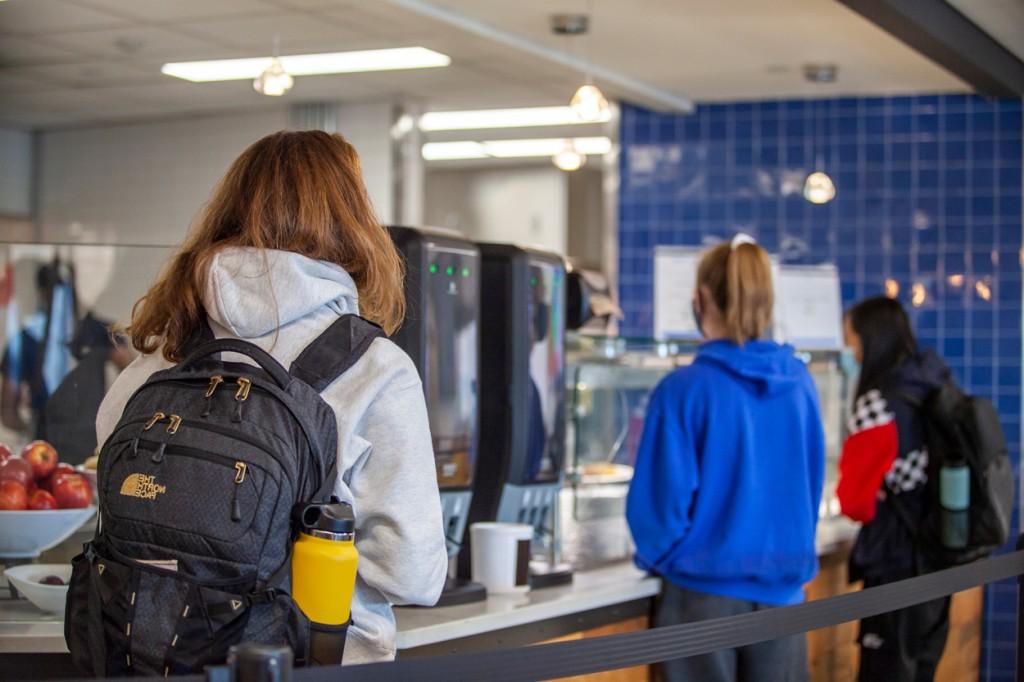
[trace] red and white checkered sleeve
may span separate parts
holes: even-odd
[[[886,476],[891,471],[898,454],[898,433],[894,415],[880,391],[873,389],[857,399],[849,420],[849,436],[844,444],[839,466],[839,478],[837,493],[843,514],[857,521],[870,522],[875,516],[878,496]]]

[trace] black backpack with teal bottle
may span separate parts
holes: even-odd
[[[101,523],[94,538],[73,561],[65,619],[65,636],[74,664],[83,672],[101,677],[188,674],[225,660],[229,647],[243,641],[290,645],[301,663],[307,656],[309,623],[290,595],[291,509],[299,502],[328,499],[335,482],[338,438],[335,414],[320,394],[359,359],[383,330],[358,316],[342,316],[300,354],[288,371],[256,345],[236,339],[213,339],[208,327],[182,363],[152,375],[131,397],[114,432],[101,447],[97,491]],[[220,359],[221,352],[245,356],[251,362],[230,362]]]
[[[989,400],[965,394],[955,383],[947,382],[922,400],[906,395],[901,396],[919,412],[928,453],[927,480],[925,487],[925,510],[920,520],[914,524],[896,494],[887,498],[921,549],[936,567],[964,564],[987,556],[1007,543],[1010,536],[1015,484],[1005,438],[995,406]],[[944,508],[941,489],[942,469],[950,466],[966,468],[968,505],[963,509],[954,510]],[[942,528],[952,520],[958,520],[964,526],[957,531],[963,541],[949,547],[947,529]]]

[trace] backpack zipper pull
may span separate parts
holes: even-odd
[[[172,435],[176,434],[182,422],[182,418],[180,416],[171,414],[169,419],[170,423],[166,430],[166,432]]]
[[[237,381],[239,387],[234,398],[239,402],[243,402],[248,399],[252,384],[251,380],[243,377],[240,377]]]
[[[132,459],[136,458],[138,455],[140,440],[141,438],[135,437],[132,442],[130,457]]]
[[[238,491],[246,476],[247,466],[244,462],[235,461],[235,476],[234,480],[235,486],[233,490],[231,504],[231,521],[236,522],[241,521],[241,515],[240,504],[238,498]]]
[[[206,404],[204,410],[200,416],[204,418],[208,417],[212,411],[212,400],[215,393],[220,384],[224,383],[224,377],[220,375],[216,375],[210,378],[210,382],[207,390],[204,396],[206,400]]]
[[[151,458],[151,462],[158,464],[162,462],[164,458],[167,445],[166,443],[161,443],[158,448],[154,453]]]
[[[244,481],[246,474],[247,470],[247,466],[244,462],[236,461],[235,466],[236,473],[234,481],[236,484],[240,484]]]
[[[244,378],[237,379],[239,387],[235,395],[236,405],[232,420],[235,423],[240,423],[242,420],[242,407],[244,402],[248,399],[251,388],[251,380]]]
[[[165,413],[161,412],[156,412],[152,417],[146,424],[143,429],[144,432],[152,429],[157,423],[166,418]]]

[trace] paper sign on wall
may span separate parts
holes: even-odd
[[[775,320],[778,337],[799,348],[810,350],[825,350],[838,349],[843,346],[842,327],[842,309],[838,269],[833,263],[811,266],[781,265],[776,278],[776,293]]]
[[[676,246],[656,246],[654,252],[654,335],[656,339],[699,339],[700,335],[692,311],[691,305],[697,270],[702,250],[697,248]]]

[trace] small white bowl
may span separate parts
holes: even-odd
[[[89,469],[81,465],[75,466],[75,471],[84,477],[89,483],[93,490],[95,495],[97,491],[97,471],[94,469]]]
[[[33,558],[64,541],[87,522],[95,514],[96,508],[92,506],[87,508],[77,509],[8,511],[0,511],[0,558]]]
[[[6,569],[3,574],[17,590],[23,596],[40,609],[47,612],[58,614],[64,614],[68,587],[66,583],[70,580],[72,569],[71,564],[27,564]],[[46,585],[38,582],[44,578],[51,575],[59,577],[64,581],[66,585]]]

